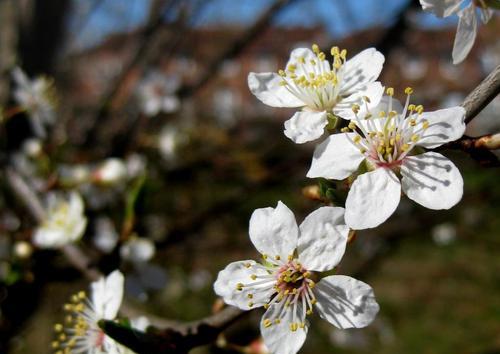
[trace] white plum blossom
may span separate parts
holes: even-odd
[[[141,238],[133,235],[130,239],[123,243],[120,249],[120,254],[123,259],[134,263],[147,262],[154,256],[155,252],[155,245],[150,239],[146,238]]]
[[[58,353],[79,354],[77,353],[100,354],[119,354],[132,353],[129,349],[123,346],[104,333],[97,323],[101,320],[115,320],[121,305],[123,297],[124,285],[124,276],[120,271],[116,270],[104,277],[91,284],[91,295],[89,299],[86,293],[82,291],[72,296],[70,302],[64,305],[64,309],[67,313],[66,319],[67,327],[62,324],[56,324],[54,327],[57,337],[52,343],[52,348]]]
[[[248,77],[248,84],[251,92],[262,102],[273,107],[302,108],[285,122],[284,134],[296,143],[303,143],[318,139],[322,135],[329,120],[338,118],[351,119],[353,115],[350,107],[354,104],[360,104],[363,97],[369,97],[370,107],[376,106],[383,94],[383,86],[376,81],[382,69],[384,61],[384,56],[373,48],[366,49],[349,60],[346,60],[347,53],[345,49],[340,51],[337,46],[331,49],[333,60],[331,65],[325,58],[325,54],[319,50],[318,45],[313,45],[311,50],[307,48],[298,48],[293,50],[285,69],[275,73],[250,73]]]
[[[262,263],[247,260],[230,263],[225,269],[220,272],[214,286],[214,291],[228,304],[246,310],[258,307],[265,307],[266,311],[261,320],[261,332],[265,344],[273,354],[294,354],[301,348],[306,338],[309,323],[306,317],[316,310],[320,317],[339,328],[365,327],[372,322],[379,309],[370,286],[353,278],[342,275],[332,275],[321,278],[321,272],[332,270],[338,265],[345,251],[349,230],[344,221],[344,209],[337,207],[322,207],[308,215],[299,227],[293,213],[284,203],[278,202],[277,208],[263,208],[255,210],[250,219],[249,234],[252,242],[263,258]]]
[[[16,67],[12,72],[13,79],[16,86],[13,92],[14,99],[29,115],[31,124],[34,132],[39,138],[45,138],[46,134],[45,125],[52,125],[55,121],[55,115],[56,99],[55,92],[52,80],[44,76],[39,76],[31,81],[20,68]]]
[[[76,241],[81,238],[85,230],[87,224],[87,220],[84,214],[84,204],[80,195],[76,192],[71,192],[68,197],[63,196],[55,193],[50,193],[47,198],[48,202],[48,208],[44,219],[34,233],[33,237],[33,241],[35,245],[41,248],[57,248]]]
[[[92,174],[93,180],[95,182],[102,185],[113,185],[118,184],[126,180],[128,175],[127,167],[124,161],[118,158],[108,158],[96,167]]]
[[[373,228],[388,219],[396,209],[399,203],[402,191],[412,200],[429,209],[449,209],[460,201],[463,193],[463,180],[457,167],[446,157],[436,152],[426,152],[421,148],[434,148],[461,137],[465,130],[465,109],[459,106],[430,112],[423,112],[423,107],[409,104],[412,89],[406,88],[407,98],[404,108],[397,100],[392,98],[393,88],[386,89],[389,95],[384,97],[377,108],[360,114],[359,107],[353,107],[353,111],[358,112],[343,133],[332,135],[316,147],[311,166],[307,174],[310,178],[320,177],[337,180],[342,180],[354,174],[364,160],[367,172],[361,174],[354,180],[347,196],[345,218],[347,224],[353,229]]]
[[[159,71],[155,71],[148,74],[144,80],[139,84],[137,93],[142,112],[149,117],[155,116],[161,112],[170,113],[179,109],[180,103],[179,99],[175,96],[175,92],[179,86],[179,81],[177,77],[173,76],[169,76]]]
[[[492,16],[492,10],[488,8],[484,0],[419,0],[424,11],[429,11],[442,18],[450,16],[455,14],[459,16],[459,21],[452,54],[453,60],[453,64],[458,64],[464,60],[470,51],[474,43],[477,33],[477,24],[476,9],[479,9],[481,21],[486,24]]]

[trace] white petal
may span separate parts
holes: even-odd
[[[285,129],[284,134],[290,139],[296,143],[300,144],[317,139],[323,134],[324,128],[327,124],[327,116],[326,111],[321,112],[305,111],[300,111],[295,113],[292,117],[284,123]]]
[[[333,269],[340,261],[345,251],[349,229],[344,221],[344,209],[337,207],[321,207],[307,216],[300,226],[300,234],[298,242],[298,258],[305,268],[312,271],[324,271]]]
[[[378,106],[383,96],[384,88],[379,81],[373,82],[367,84],[349,96],[342,99],[333,109],[334,114],[344,119],[349,120],[355,119],[355,115],[352,109],[352,105],[356,104],[360,106],[360,111],[358,114],[359,117],[364,117],[367,107],[370,112]],[[366,95],[371,101],[365,104],[364,98]]]
[[[278,75],[274,73],[255,73],[251,72],[248,76],[248,85],[250,90],[259,100],[268,105],[274,107],[300,107],[306,105],[300,100],[286,89],[286,87],[280,85],[282,78]]]
[[[424,112],[418,119],[418,121],[427,120],[430,126],[423,132],[421,137],[417,144],[426,148],[434,148],[448,142],[456,140],[463,136],[466,126],[464,122],[466,110],[462,107],[457,106],[432,112]]]
[[[33,242],[37,247],[44,248],[57,248],[62,246],[68,242],[68,239],[64,230],[62,229],[58,229],[39,227],[35,232],[33,236]]]
[[[151,97],[143,101],[142,110],[143,108],[143,113],[147,115],[148,116],[154,116],[158,114],[161,108],[161,100],[155,97]]]
[[[21,68],[16,66],[11,72],[13,79],[18,86],[24,88],[28,88],[31,86],[30,81],[26,74],[25,74]]]
[[[481,21],[485,24],[490,20],[493,14],[493,11],[491,10],[492,9],[479,7]]]
[[[104,319],[112,320],[116,317],[123,298],[124,278],[123,274],[116,269],[105,278],[104,277],[91,284],[92,296],[92,302],[94,306],[96,314]]]
[[[453,64],[457,64],[463,61],[470,51],[474,43],[476,35],[477,29],[477,20],[475,12],[475,7],[472,2],[467,8],[465,8],[458,13],[459,17],[459,22],[455,39],[454,44],[452,55],[453,59]]]
[[[385,59],[383,54],[379,52],[374,48],[368,48],[359,53],[344,64],[343,71],[343,76],[340,82],[340,93],[343,95],[348,95],[354,93],[358,90],[362,89],[369,83],[376,81],[382,69]]]
[[[431,152],[427,152],[420,155],[412,156],[405,158],[401,167],[402,179],[402,188],[406,195],[411,199],[425,207],[437,210],[450,208],[459,202],[463,194],[463,179],[457,167],[447,158],[439,153]]]
[[[447,17],[456,12],[460,9],[461,4],[464,0],[420,0],[420,3],[423,9],[423,10],[432,12],[439,17]]]
[[[378,168],[375,170],[358,176],[352,185],[346,201],[346,207],[345,218],[347,225],[356,230],[376,227],[382,223],[390,217],[396,209],[400,201],[401,185],[396,175],[391,170],[383,168]]]
[[[298,227],[293,213],[286,205],[279,201],[276,208],[264,208],[256,209],[252,214],[249,227],[249,235],[252,242],[256,248],[261,254],[265,254],[274,257],[278,255],[283,259],[287,259],[288,256],[291,255],[297,246],[298,231]]]
[[[360,125],[367,131],[371,131],[374,129],[371,127],[375,126],[375,130],[379,131],[383,131],[383,128],[387,120],[387,112],[391,111],[395,111],[398,113],[403,113],[403,107],[398,100],[386,95],[382,97],[377,105],[369,110],[371,116],[369,120],[363,119],[356,121],[356,125]],[[361,109],[360,118],[364,118],[366,110]],[[384,117],[380,117],[379,114],[381,111],[385,111]]]
[[[330,66],[327,60],[320,61],[310,48],[295,48],[291,53],[289,60],[286,65],[287,69],[290,64],[294,64],[296,67],[295,74],[299,77],[303,75],[307,77],[310,72],[330,72]],[[304,58],[304,64],[298,64],[300,58]],[[316,65],[312,65],[311,62],[312,61],[316,62]]]
[[[260,326],[262,336],[265,344],[271,353],[276,354],[294,354],[299,351],[306,339],[308,330],[308,325],[307,322],[304,328],[299,328],[295,331],[291,331],[290,326],[292,322],[292,310],[285,310],[280,316],[277,312],[281,311],[282,306],[272,305],[266,312],[262,318]],[[265,319],[272,319],[277,317],[280,318],[280,323],[274,323],[267,328],[264,324]]]
[[[246,260],[231,263],[224,269],[219,272],[216,282],[214,284],[214,290],[217,295],[223,298],[226,303],[244,310],[262,306],[267,303],[274,290],[272,287],[274,283],[266,287],[262,286],[262,291],[257,292],[253,289],[245,287],[241,290],[237,290],[237,283],[247,284],[255,282],[251,276],[254,275],[268,275],[264,267],[252,260]],[[254,304],[251,308],[249,305],[250,299],[247,295],[252,294],[251,300]]]
[[[373,290],[368,284],[347,276],[339,275],[335,275],[321,279],[314,289],[314,293],[317,298],[317,302],[316,306],[319,316],[340,329],[353,328],[362,328],[367,326],[373,321],[379,310],[379,306],[376,301],[374,295]]]
[[[170,113],[175,111],[179,108],[180,104],[180,103],[179,99],[175,96],[167,96],[162,99],[162,111],[166,113]]]
[[[348,135],[352,139],[357,133],[338,133],[330,136],[323,142],[316,147],[314,153],[310,169],[307,173],[307,177],[311,178],[320,177],[331,179],[341,180],[351,175],[359,166],[365,157],[361,154],[360,150],[351,143],[347,137]]]

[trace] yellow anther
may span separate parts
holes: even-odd
[[[316,283],[313,281],[312,281],[308,282],[309,289],[310,287],[311,289],[315,287]]]
[[[292,294],[296,295],[298,291],[297,288],[295,288],[292,290]]]
[[[356,129],[356,125],[355,123],[351,121],[348,125],[348,128],[352,130]]]
[[[59,323],[58,323],[54,325],[54,330],[57,332],[61,332],[63,329],[63,325]]]
[[[340,131],[344,133],[350,132],[349,128],[347,127],[342,127]]]
[[[386,117],[386,112],[382,110],[382,111],[379,112],[378,116],[381,118]]]
[[[392,118],[396,116],[397,114],[397,112],[393,110],[394,111],[390,111],[388,115],[390,119],[391,118]]]
[[[404,153],[405,152],[409,149],[409,145],[405,143],[405,144],[402,145],[401,149]]]
[[[265,260],[269,257],[265,254],[262,254],[262,258]]]
[[[416,107],[414,104],[410,104],[408,107],[409,112],[410,111],[414,111]]]
[[[293,72],[290,76],[291,79],[296,79],[297,77],[298,76],[294,73]]]
[[[325,60],[326,56],[325,53],[321,52],[318,54],[318,58],[321,60]]]
[[[284,81],[280,81],[279,84],[281,86],[287,86],[287,82],[283,80]]]
[[[363,148],[361,148],[360,151],[361,154],[365,154],[367,151],[367,149]]]
[[[285,71],[281,69],[278,71],[278,74],[283,77],[287,76],[286,75]]]
[[[330,52],[332,56],[338,56],[339,54],[339,48],[337,46],[333,46],[335,47],[332,47]]]
[[[246,263],[243,265],[247,268],[250,268],[251,267],[251,263]]]
[[[236,290],[240,291],[243,290],[244,284],[242,283],[237,283],[236,286]]]
[[[410,87],[406,87],[404,91],[406,95],[411,95],[413,93],[413,89]]]
[[[257,275],[253,274],[249,277],[253,280],[256,280],[257,279]]]
[[[369,97],[367,96],[363,96],[363,100],[368,103],[372,102],[371,101]]]
[[[411,127],[412,126],[415,126],[416,124],[416,120],[414,119],[410,119],[409,123]]]
[[[314,305],[318,302],[317,301],[314,297],[314,299],[311,299],[311,304]]]
[[[79,299],[77,294],[71,296],[71,301],[75,303],[79,302],[81,300]]]
[[[340,52],[340,56],[345,62],[347,54],[347,50],[346,49],[342,49],[342,51]]]
[[[389,86],[386,90],[386,94],[389,96],[393,96],[394,94],[394,88],[390,87]]]
[[[401,140],[401,135],[400,134],[396,134],[395,139],[396,143],[397,142]]]
[[[280,260],[281,259],[280,255],[276,255],[275,258],[276,260]]]
[[[353,139],[354,143],[356,143],[356,144],[360,142],[361,141],[361,137],[358,135],[356,135]]]
[[[294,332],[298,329],[298,323],[291,323],[290,326],[289,325],[291,331]]]
[[[248,307],[250,307],[250,308],[254,306],[254,303],[250,301],[249,303],[248,301]]]
[[[429,122],[426,120],[425,119],[422,123],[422,127],[424,130],[428,128],[429,126]]]
[[[299,324],[299,327],[302,329],[306,328],[305,327],[305,323],[303,322]]]
[[[357,114],[359,112],[360,106],[356,104],[353,104],[351,107],[352,111]]]
[[[247,293],[247,297],[250,299],[253,299],[253,294],[249,293],[248,295]]]
[[[292,64],[290,64],[287,66],[287,70],[291,72],[294,72],[296,69],[296,65]]]
[[[290,261],[293,259],[293,255],[289,255],[287,258],[289,262]]]
[[[58,336],[59,341],[63,342],[67,339],[66,334],[62,333]]]
[[[424,110],[424,107],[421,105],[419,105],[415,108],[418,114],[422,114]]]
[[[411,136],[411,140],[415,143],[419,140],[420,137],[418,136],[420,135],[414,134]]]
[[[312,47],[313,52],[317,54],[320,52],[319,46],[317,44],[313,44]]]
[[[59,346],[59,342],[57,341],[52,341],[51,346],[53,349],[57,349]]]
[[[306,312],[306,315],[312,315],[313,312],[312,309],[308,309]]]
[[[315,77],[315,73],[311,72],[310,74],[309,72],[309,77],[312,79],[316,78]]]
[[[263,322],[265,328],[267,328],[271,326],[272,324],[272,323],[270,319],[265,319]]]
[[[264,309],[267,309],[271,306],[269,304],[265,304],[263,305]]]
[[[383,146],[378,146],[377,148],[377,152],[380,152],[378,153],[383,154],[385,149],[384,148]]]
[[[394,146],[395,144],[395,139],[393,138],[392,137],[389,141],[390,146]]]
[[[78,297],[82,300],[86,298],[86,293],[84,291],[80,291],[77,295],[78,295]]]
[[[305,64],[305,58],[301,56],[301,57],[298,58],[298,62],[302,64]]]
[[[282,321],[278,318],[277,319],[276,318],[274,322],[276,323],[274,324],[280,324],[281,322]]]

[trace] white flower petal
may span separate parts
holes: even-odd
[[[454,41],[454,45],[452,54],[453,60],[453,64],[457,64],[463,61],[470,51],[474,43],[476,35],[477,29],[477,20],[475,12],[475,7],[472,1],[469,6],[465,8],[458,13],[459,19],[456,36]]]
[[[490,20],[493,14],[493,13],[492,9],[479,7],[481,21],[485,24]]]
[[[249,228],[249,235],[252,242],[256,248],[261,254],[265,254],[274,257],[278,255],[283,259],[287,259],[288,256],[291,255],[297,246],[298,228],[293,212],[285,205],[280,200],[275,208],[264,208],[256,209],[251,216]]]
[[[347,225],[356,230],[376,227],[382,223],[390,217],[396,209],[400,201],[401,185],[396,175],[391,170],[383,168],[378,168],[375,170],[358,176],[352,185],[346,201],[346,207],[345,218]]]
[[[319,315],[324,319],[338,328],[342,329],[351,328],[362,328],[367,326],[373,321],[379,310],[379,306],[376,301],[374,295],[373,290],[368,284],[347,276],[338,275],[323,277],[314,289],[314,293],[317,298],[317,302],[316,307]]]
[[[382,69],[385,59],[382,53],[378,52],[375,48],[368,48],[359,53],[344,64],[343,71],[343,76],[340,82],[340,95],[349,95],[360,89],[364,89],[366,85],[375,81],[376,81]]]
[[[114,320],[120,308],[123,297],[124,281],[124,275],[119,271],[115,270],[106,277],[104,277],[91,284],[92,295],[92,301],[96,314],[103,319]]]
[[[352,139],[356,133],[338,133],[330,136],[324,141],[316,147],[314,153],[310,169],[307,173],[307,177],[312,178],[320,177],[339,180],[346,178],[356,171],[360,164],[365,158],[357,148],[349,141],[348,136]]]
[[[324,271],[333,269],[340,261],[345,251],[349,229],[344,221],[344,209],[339,207],[321,207],[307,216],[300,226],[300,234],[298,242],[298,259],[305,268],[312,271]]]
[[[284,123],[285,129],[284,134],[290,139],[296,143],[301,144],[317,139],[323,134],[324,128],[327,124],[327,116],[326,111],[321,112],[305,111],[307,110],[297,112],[288,120]]]
[[[274,107],[300,107],[306,105],[300,100],[286,89],[286,87],[280,85],[282,78],[278,75],[274,73],[255,73],[251,72],[248,76],[248,85],[250,90],[259,100],[268,105]]]
[[[356,118],[352,108],[355,103],[360,106],[360,111],[357,116],[363,117],[366,112],[366,107],[370,112],[377,107],[383,96],[384,88],[379,81],[366,84],[366,85],[347,97],[342,99],[333,109],[334,114],[346,120],[352,120]],[[365,103],[364,98],[365,96],[369,98],[370,102]]]
[[[327,60],[320,61],[311,49],[307,48],[297,48],[292,51],[289,60],[287,63],[286,68],[292,64],[296,66],[295,74],[299,77],[303,75],[307,77],[310,72],[330,72],[330,66]],[[304,59],[304,64],[298,64],[300,57]],[[314,61],[317,65],[312,65],[310,61]]]
[[[253,289],[248,287],[243,287],[242,290],[237,290],[239,283],[243,284],[247,284],[255,282],[251,276],[254,275],[269,275],[264,267],[252,260],[246,260],[231,263],[224,269],[219,272],[216,282],[214,284],[214,290],[217,295],[223,298],[225,303],[246,310],[253,308],[262,306],[267,303],[271,295],[274,291],[273,287],[274,282],[267,286],[262,285],[262,290],[257,292]],[[250,299],[247,295],[252,294],[252,298],[253,306],[249,306]]]
[[[401,169],[402,177],[402,187],[405,194],[411,199],[425,207],[437,210],[450,208],[459,202],[463,194],[463,179],[457,167],[447,158],[439,153],[431,152],[427,152],[421,155],[411,156],[404,159]]]
[[[305,328],[299,328],[295,331],[291,331],[290,326],[292,322],[292,311],[289,309],[282,312],[282,306],[272,305],[266,312],[262,318],[260,326],[262,336],[265,344],[272,354],[294,354],[299,351],[306,339],[308,330],[308,325],[306,321]],[[273,319],[277,317],[280,318],[280,323],[275,323],[273,322],[271,326],[267,327],[263,324],[266,319]],[[281,311],[281,314],[276,313]]]
[[[62,246],[67,243],[67,238],[66,234],[63,229],[57,229],[45,228],[41,227],[36,229],[35,233],[33,235],[33,242],[37,247],[44,248],[57,248]]]
[[[463,136],[466,126],[464,122],[465,114],[465,108],[457,106],[432,112],[425,112],[418,118],[418,122],[425,120],[427,120],[430,126],[423,132],[420,139],[417,144],[426,148],[434,148],[448,142],[456,140]]]
[[[420,3],[424,11],[429,11],[433,13],[439,17],[447,17],[457,12],[460,8],[461,4],[464,0],[420,0]]]

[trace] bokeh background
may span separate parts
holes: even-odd
[[[10,71],[17,64],[31,76],[45,74],[54,78],[59,100],[57,120],[44,144],[47,168],[40,175],[44,191],[57,188],[52,179],[61,166],[96,163],[108,157],[140,161],[147,174],[137,199],[135,233],[154,242],[157,253],[146,263],[121,258],[117,246],[106,252],[96,246],[99,219],[106,216],[118,230],[123,222],[125,201],[133,183],[112,191],[100,190],[86,196],[89,226],[80,245],[104,273],[120,267],[127,276],[127,299],[143,310],[169,319],[190,320],[210,315],[216,298],[211,287],[218,271],[231,261],[257,257],[247,235],[248,220],[254,208],[274,206],[280,199],[293,209],[299,220],[321,204],[304,196],[302,189],[317,182],[305,177],[315,144],[295,145],[282,134],[283,121],[293,115],[291,110],[270,108],[257,101],[248,90],[246,79],[249,72],[276,71],[284,66],[292,49],[316,43],[327,52],[333,44],[347,49],[349,57],[372,45],[387,56],[380,81],[395,88],[397,97],[403,98],[406,85],[414,88],[413,100],[431,110],[460,104],[465,97],[500,61],[500,24],[497,17],[481,27],[473,51],[461,65],[451,65],[451,52],[458,18],[438,19],[422,11],[417,1],[399,0],[125,0],[0,0],[0,106],[12,105]],[[339,273],[353,276],[373,286],[381,310],[375,322],[367,329],[339,331],[316,317],[302,353],[463,353],[486,354],[500,353],[500,175],[498,169],[488,168],[464,152],[444,151],[459,167],[466,181],[462,203],[448,211],[429,211],[404,198],[397,211],[381,228],[359,232],[340,266]],[[28,240],[35,224],[1,179],[0,210],[0,353],[51,353],[52,325],[62,320],[61,306],[72,293],[88,287],[88,282],[56,251],[35,251],[31,257],[21,259],[12,254],[17,241]],[[140,113],[136,95],[139,82],[152,72],[175,78],[180,105],[177,111],[148,118]],[[27,119],[20,114],[1,126],[2,164],[20,150],[31,133]],[[229,343],[245,346],[258,337],[259,309],[225,333]],[[474,135],[498,132],[500,104],[498,97],[469,125],[467,134]],[[236,353],[235,349],[210,346],[195,349],[195,353]]]

